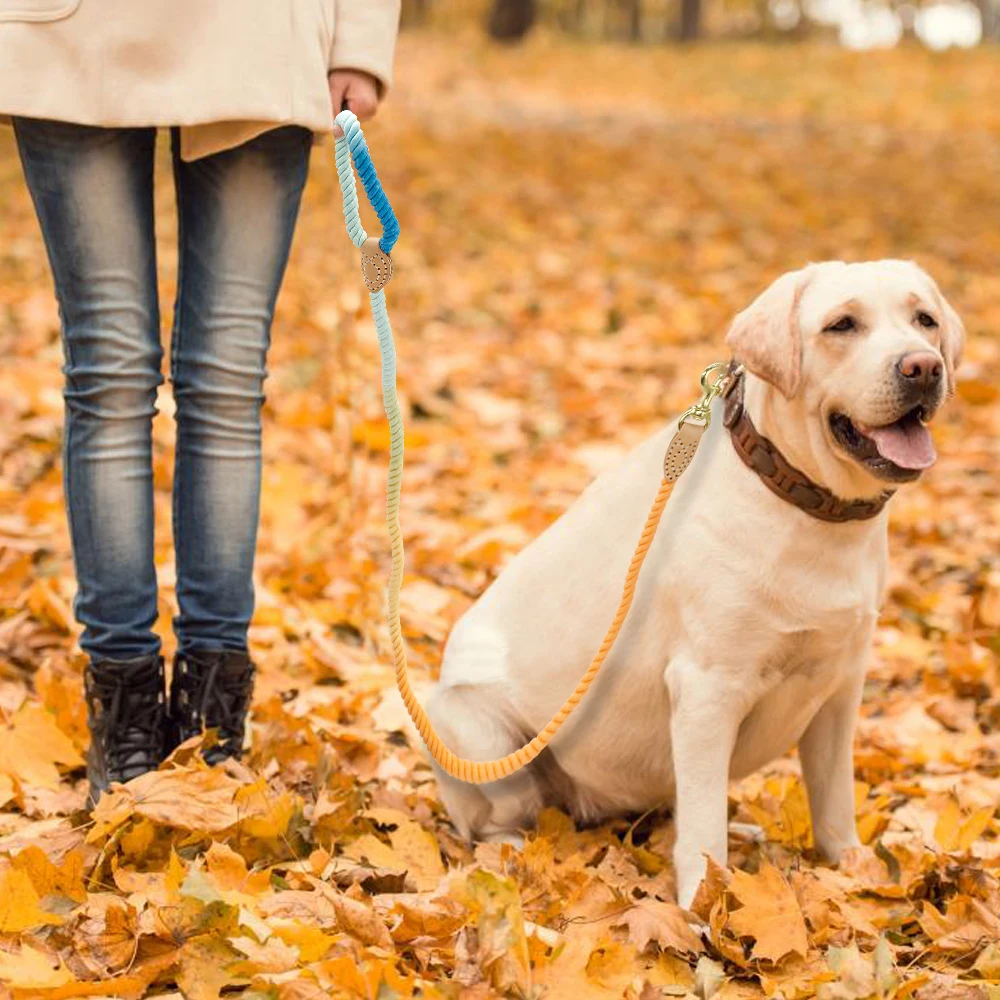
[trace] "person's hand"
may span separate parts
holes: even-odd
[[[346,108],[353,112],[360,121],[369,120],[376,112],[379,102],[379,87],[376,78],[364,71],[347,69],[330,71],[328,79],[332,108],[334,117]]]

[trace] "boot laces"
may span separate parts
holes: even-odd
[[[180,738],[185,740],[205,728],[218,729],[220,745],[228,752],[238,752],[242,743],[246,715],[252,690],[254,665],[248,660],[234,671],[225,653],[201,658],[193,656],[181,660],[183,666],[178,689],[181,705],[190,705],[190,713],[185,720],[182,708],[180,718]]]
[[[117,771],[142,763],[157,767],[162,749],[163,737],[164,702],[161,691],[154,690],[151,685],[135,686],[135,679],[122,672],[109,678],[94,679],[93,691],[101,705],[100,723],[102,736],[101,741],[110,769]]]
[[[249,693],[249,683],[253,669],[249,666],[239,673],[222,673],[223,657],[217,657],[213,661],[204,679],[199,699],[198,716],[209,728],[218,728],[220,737],[229,740],[242,736]]]

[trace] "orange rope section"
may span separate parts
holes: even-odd
[[[618,609],[601,645],[576,688],[545,728],[531,741],[505,757],[487,761],[475,761],[459,757],[445,746],[411,688],[399,616],[399,598],[402,570],[402,540],[398,514],[398,493],[395,509],[390,505],[387,515],[393,558],[393,570],[389,587],[389,620],[397,685],[409,714],[434,759],[450,775],[470,783],[485,783],[510,775],[532,761],[552,739],[580,702],[596,678],[621,629],[631,605],[640,571],[675,482],[664,478],[649,513],[629,567]]]

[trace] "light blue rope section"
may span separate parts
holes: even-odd
[[[345,137],[336,139],[335,154],[336,166],[341,187],[345,220],[348,234],[355,246],[360,248],[367,238],[367,234],[361,222],[360,217],[355,177],[352,165],[350,150]]]
[[[390,456],[387,484],[386,516],[392,548],[392,567],[388,587],[390,630],[398,676],[402,665],[401,691],[411,692],[405,674],[405,655],[399,622],[399,597],[404,567],[404,555],[399,513],[404,452],[404,430],[396,388],[396,355],[384,289],[370,293],[370,303],[381,353],[383,402],[390,429]],[[351,111],[343,111],[335,119],[345,134],[336,139],[335,160],[341,187],[346,228],[352,241],[359,249],[368,238],[360,219],[357,189],[352,163],[358,170],[364,189],[384,228],[379,247],[388,254],[399,237],[399,225],[375,171],[358,120]]]

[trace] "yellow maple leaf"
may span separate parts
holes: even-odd
[[[966,852],[972,843],[982,835],[991,822],[994,811],[994,806],[987,806],[974,811],[968,816],[964,815],[955,797],[950,795],[938,818],[934,832],[935,839],[945,852]]]
[[[9,866],[0,876],[0,934],[14,934],[45,925],[58,925],[63,923],[63,918],[47,912],[40,907],[40,898],[27,871]]]
[[[326,933],[319,927],[301,921],[290,920],[286,921],[272,921],[271,926],[274,935],[285,943],[298,949],[300,961],[307,964],[321,959],[339,939],[334,935]]]
[[[795,953],[805,958],[809,949],[805,922],[795,895],[788,883],[777,868],[765,861],[756,876],[736,869],[727,891],[740,904],[740,908],[730,912],[727,923],[728,929],[738,937],[754,938],[752,957],[777,963],[788,954]]]
[[[36,618],[46,622],[61,632],[68,633],[72,631],[72,614],[68,605],[56,591],[56,583],[51,579],[36,579],[23,598],[28,608]]]
[[[57,788],[59,783],[59,764],[66,768],[75,768],[83,765],[83,759],[69,738],[58,728],[51,713],[37,703],[25,702],[7,722],[0,723],[0,774],[6,774],[23,785],[34,785],[52,789]]]
[[[9,774],[0,774],[0,809],[4,808],[8,803],[14,801],[18,796],[17,787]]]
[[[386,844],[377,837],[369,833],[361,836],[350,842],[344,849],[343,855],[346,859],[397,872],[405,871],[406,863],[397,853],[392,846]]]
[[[566,929],[565,939],[549,959],[532,970],[533,986],[549,1000],[606,1000],[610,997],[637,995],[627,989],[630,983],[637,983],[644,964],[640,961],[635,947],[601,933],[592,925],[572,925]],[[670,969],[662,966],[663,954],[652,966],[652,978],[664,984],[677,982]],[[685,995],[685,991],[678,991],[678,995]],[[653,996],[660,996],[659,990]]]
[[[637,964],[635,946],[610,939],[599,941],[588,957],[585,968],[587,977],[602,989],[607,990],[609,995],[620,995],[634,977]]]
[[[245,859],[227,845],[214,841],[205,855],[206,866],[210,879],[223,897],[230,903],[252,902],[253,898],[267,892],[270,886],[270,876],[266,870],[249,872]]]
[[[390,827],[388,834],[391,843],[391,847],[372,835],[366,834],[354,841],[345,851],[346,856],[359,860],[364,856],[370,864],[395,871],[406,871],[419,890],[429,890],[436,887],[445,873],[438,842],[432,833],[403,813],[393,809],[373,809],[366,812],[367,816],[376,822]]]
[[[301,957],[298,948],[289,945],[273,934],[263,944],[247,934],[228,937],[229,946],[246,957],[231,966],[231,972],[235,975],[253,976],[259,973],[278,974],[288,972],[296,968]]]
[[[628,928],[629,939],[641,952],[653,941],[662,948],[684,953],[701,953],[704,949],[700,939],[691,928],[683,912],[677,905],[650,898],[641,899],[611,926],[622,924]]]
[[[79,903],[84,901],[86,894],[83,878],[84,859],[81,850],[70,851],[58,867],[54,864],[40,847],[31,845],[11,858],[11,864],[13,868],[23,871],[28,875],[39,898],[55,893],[60,893]]]
[[[240,789],[234,794],[234,801],[240,813],[240,831],[243,836],[261,840],[269,840],[283,837],[297,810],[301,809],[301,800],[287,791],[277,795],[268,790],[265,782],[261,779],[251,785]]]
[[[229,968],[239,957],[225,942],[207,935],[200,935],[186,941],[180,951],[177,976],[177,982],[187,1000],[219,1000],[221,989],[231,983]]]
[[[137,940],[136,913],[126,901],[111,893],[101,892],[91,894],[80,911],[75,923],[73,941],[75,958],[95,977],[106,977],[129,966],[136,957]]]
[[[392,959],[368,958],[359,962],[354,956],[340,955],[323,961],[311,967],[310,972],[317,978],[325,996],[412,998],[417,980],[415,976],[401,973]],[[422,986],[422,995],[429,1000],[444,1000],[442,994]],[[318,995],[315,987],[308,987],[296,996],[304,999]]]
[[[219,832],[235,825],[240,819],[240,811],[234,800],[240,783],[221,769],[176,769],[150,772],[128,783],[125,790],[132,796],[134,813],[164,825],[206,833]]]
[[[475,941],[477,961],[488,975],[492,986],[501,991],[515,988],[525,991],[531,979],[528,946],[525,931],[520,890],[514,879],[502,877],[486,869],[477,869],[451,879],[451,891],[471,912],[476,931]]]
[[[180,888],[184,881],[186,874],[186,870],[180,858],[174,850],[171,850],[170,858],[166,871],[165,888],[168,898],[175,899],[179,896]]]
[[[344,894],[333,890],[314,879],[310,879],[315,889],[325,893],[335,913],[338,926],[364,944],[392,950],[392,941],[387,928],[380,915],[369,906]]]
[[[143,859],[154,844],[157,834],[157,826],[147,819],[139,819],[126,830],[118,840],[124,857],[130,857],[139,860]]]
[[[401,893],[396,896],[389,914],[391,934],[395,942],[408,942],[420,938],[429,941],[437,940],[444,943],[469,919],[466,910],[457,900],[445,895],[430,897],[423,895]]]
[[[40,950],[24,945],[19,952],[0,952],[0,982],[18,990],[48,990],[66,986],[75,982],[75,978],[58,957],[54,959]]]

